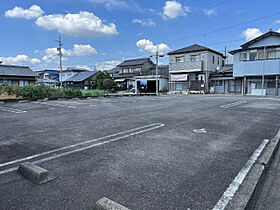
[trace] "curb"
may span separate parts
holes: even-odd
[[[269,142],[262,153],[249,172],[238,190],[231,201],[229,203],[225,209],[234,209],[238,210],[245,209],[249,208],[252,203],[255,202],[256,196],[257,198],[258,193],[261,189],[263,184],[269,167],[274,158],[280,143],[280,130],[279,128],[276,134]]]

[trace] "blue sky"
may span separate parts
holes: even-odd
[[[0,58],[5,64],[28,65],[34,70],[50,68],[58,69],[58,59],[56,50],[58,35],[62,36],[64,58],[62,67],[83,67],[93,69],[108,69],[125,59],[145,57],[155,53],[156,45],[159,45],[160,53],[165,54],[171,50],[182,48],[195,43],[207,46],[223,53],[225,44],[229,50],[236,49],[243,43],[267,31],[271,28],[277,32],[280,28],[280,0],[252,0],[248,1],[240,0],[231,1],[225,0],[182,0],[172,1],[158,0],[154,1],[148,0],[41,0],[34,1],[9,0],[1,0],[0,19],[1,34],[0,45]],[[167,55],[161,62],[168,63]]]

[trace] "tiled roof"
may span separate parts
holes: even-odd
[[[167,54],[170,55],[179,54],[193,52],[207,51],[211,51],[212,52],[220,55],[223,56],[223,54],[212,49],[196,44],[195,44],[184,48],[170,52]]]
[[[81,72],[71,77],[64,81],[67,82],[81,82],[96,74],[99,71],[87,71],[85,72]]]
[[[120,64],[119,63],[118,67],[133,66],[142,65],[146,62],[154,63],[148,58],[142,58],[140,59],[126,60]]]
[[[20,66],[6,65],[0,65],[0,76],[14,76],[31,77],[35,77],[38,75],[28,67],[24,66]]]
[[[119,68],[117,67],[114,68],[109,70],[105,71],[110,74],[117,73],[119,72]]]

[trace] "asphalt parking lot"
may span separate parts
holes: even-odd
[[[214,207],[232,181],[264,139],[269,139],[273,137],[280,126],[280,99],[232,96],[168,96],[151,96],[89,99],[22,103],[10,103],[0,106],[0,209],[90,209],[99,198],[107,197],[131,209],[210,209]],[[22,177],[15,171],[18,165],[28,160],[36,163],[57,175],[57,179],[42,185],[37,185]]]

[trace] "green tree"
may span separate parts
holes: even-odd
[[[104,72],[106,73],[100,71],[100,72],[97,73],[95,77],[95,82],[93,84],[93,88],[101,90],[108,89],[113,89],[111,88],[116,87],[116,84],[115,83],[107,72]],[[106,84],[107,85],[109,85],[109,80],[111,80],[112,84],[111,83],[109,88],[104,85]],[[104,83],[104,80],[108,80],[105,83],[105,84]]]
[[[114,84],[113,80],[109,78],[107,78],[103,80],[103,87],[107,90],[112,89],[112,88]]]

